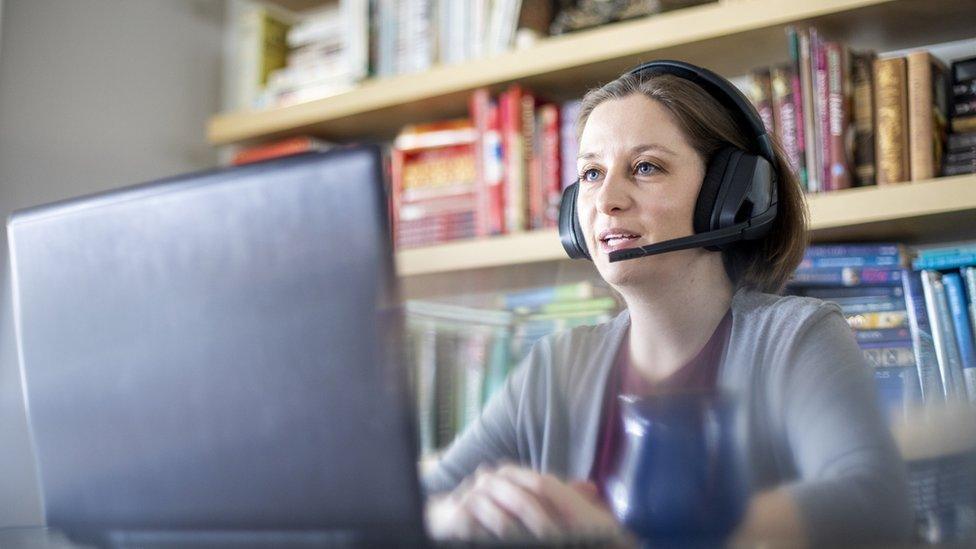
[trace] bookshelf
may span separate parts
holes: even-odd
[[[956,235],[960,233],[976,234],[976,174],[880,187],[865,187],[807,196],[810,219],[811,238],[815,241],[842,240],[902,239],[917,241]],[[555,228],[484,239],[452,242],[444,245],[405,250],[397,253],[396,260],[398,272],[402,277],[483,268],[510,266],[563,259],[565,255]]]
[[[706,66],[726,76],[744,75],[750,68],[786,61],[787,53],[783,25],[808,21],[832,36],[881,51],[970,37],[976,25],[976,11],[971,0],[724,0],[712,3],[540,40],[534,47],[457,65],[440,66],[426,72],[368,81],[353,90],[306,103],[268,110],[222,113],[211,118],[207,130],[209,142],[216,145],[244,143],[309,133],[338,141],[354,139],[389,139],[405,124],[465,114],[469,92],[482,86],[497,90],[513,80],[558,99],[576,97],[588,87],[613,78],[640,61],[652,58],[678,58]]]
[[[392,138],[403,125],[466,114],[470,91],[485,86],[496,92],[515,80],[556,100],[578,97],[587,88],[613,78],[643,59],[672,57],[702,64],[730,77],[747,73],[751,68],[786,61],[787,53],[784,25],[798,23],[817,25],[825,34],[859,47],[884,51],[973,37],[976,17],[973,0],[723,0],[713,3],[539,40],[533,47],[456,65],[435,67],[427,72],[366,81],[353,90],[302,104],[265,110],[220,113],[212,117],[207,128],[209,141],[216,145],[252,143],[307,133],[338,141]],[[872,187],[808,196],[813,241],[837,240],[896,239],[917,242],[976,235],[976,176],[969,175],[887,187]],[[463,241],[399,252],[395,258],[400,277],[427,279],[471,276],[476,270],[534,270],[541,264],[565,259],[556,230],[542,230],[486,239]],[[271,0],[275,4],[292,9],[307,9],[326,4],[329,0]]]

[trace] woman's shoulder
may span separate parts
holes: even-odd
[[[732,304],[733,316],[741,324],[752,325],[765,332],[796,332],[812,325],[826,321],[842,319],[841,310],[837,304],[810,297],[770,294],[742,288],[734,295]]]

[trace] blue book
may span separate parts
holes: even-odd
[[[974,339],[976,339],[976,267],[966,267],[961,270],[961,275],[963,278],[967,290],[968,298],[968,304]]]
[[[885,342],[889,343],[907,341],[912,342],[910,328],[885,328],[883,329],[875,329],[855,330],[855,338],[858,343],[879,342]]]
[[[912,265],[915,270],[944,270],[976,265],[976,252],[971,253],[963,253],[940,256],[928,257],[920,257],[913,261]]]
[[[897,268],[873,267],[858,268],[854,267],[845,267],[841,268],[803,269],[796,271],[789,284],[796,286],[844,286],[877,285],[897,286],[901,285],[903,275],[901,270]]]
[[[804,256],[806,258],[816,258],[849,256],[875,256],[902,257],[902,246],[894,243],[858,243],[856,244],[820,244],[810,245],[807,249]]]
[[[794,289],[796,294],[804,296],[826,300],[849,298],[850,297],[901,297],[905,294],[903,287],[881,286],[854,286],[852,287],[822,287],[790,288],[792,294]]]
[[[804,257],[799,266],[799,269],[844,267],[897,267],[902,265],[902,258],[898,256],[868,255],[847,255],[845,256],[809,257]]]
[[[976,254],[976,243],[935,248],[919,249],[916,254],[919,259],[929,259],[941,257],[954,256],[969,254]]]
[[[937,403],[945,401],[945,395],[932,334],[932,328],[929,322],[920,273],[906,270],[903,282],[904,292],[914,355],[921,392],[922,401],[926,403]]]
[[[964,381],[968,397],[971,402],[976,402],[976,350],[974,344],[970,319],[968,314],[962,280],[959,274],[955,273],[943,274],[943,282],[946,292],[950,312],[952,316],[956,340],[958,346]]]

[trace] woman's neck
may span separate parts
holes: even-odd
[[[630,365],[647,380],[654,381],[666,377],[694,358],[710,338],[730,307],[734,288],[725,271],[718,253],[702,257],[669,280],[658,280],[653,286],[620,289],[629,309],[631,320],[629,343]]]

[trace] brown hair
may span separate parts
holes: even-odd
[[[688,141],[707,165],[709,159],[717,150],[730,144],[744,150],[757,153],[753,137],[746,131],[739,127],[726,109],[714,98],[696,84],[674,75],[635,76],[628,73],[600,87],[591,90],[583,97],[576,126],[578,140],[592,111],[604,101],[640,94],[657,102],[671,113]],[[723,260],[728,276],[736,288],[746,287],[766,292],[778,293],[801,261],[807,244],[807,211],[797,177],[788,164],[785,153],[778,141],[774,139],[773,146],[778,183],[778,211],[771,232],[763,239],[741,242],[723,252]]]

